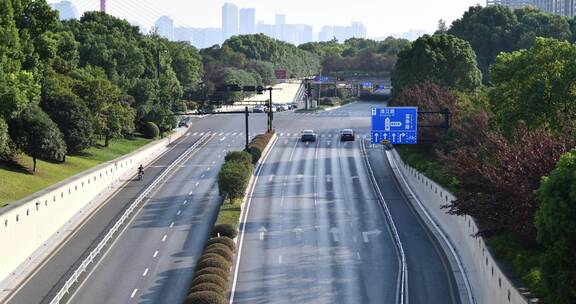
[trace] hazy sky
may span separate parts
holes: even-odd
[[[422,29],[432,32],[436,29],[438,19],[444,19],[450,22],[455,19],[461,17],[468,7],[480,3],[484,5],[484,0],[383,0],[353,0],[349,1],[321,0],[239,0],[233,1],[209,0],[107,0],[110,13],[132,20],[137,21],[146,26],[150,26],[155,19],[161,15],[167,14],[173,17],[178,25],[197,27],[219,27],[221,23],[221,7],[223,3],[230,2],[242,7],[256,7],[256,19],[269,23],[273,23],[274,15],[278,13],[287,15],[287,23],[303,23],[313,25],[315,33],[324,25],[346,25],[354,21],[361,21],[368,27],[368,37],[386,36],[393,33],[402,33],[412,29]],[[97,5],[98,0],[70,0],[79,6],[84,8]]]

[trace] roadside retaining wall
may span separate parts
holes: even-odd
[[[27,266],[40,256],[49,254],[68,234],[72,233],[75,227],[124,182],[134,176],[140,164],[146,165],[155,159],[167,150],[170,143],[181,137],[188,130],[180,127],[175,133],[168,137],[150,144],[128,155],[106,163],[67,179],[46,189],[0,209],[0,282],[9,280],[20,275],[26,271]]]
[[[436,183],[403,162],[396,150],[386,152],[393,169],[402,175],[427,212],[433,219],[454,247],[463,265],[472,290],[475,303],[483,303],[490,304],[501,303],[522,304],[531,303],[528,299],[530,293],[518,290],[502,271],[491,254],[483,238],[472,236],[479,231],[474,219],[468,216],[458,216],[446,214],[447,209],[441,209],[441,206],[446,205],[455,200],[454,196]],[[399,176],[399,183],[403,182]]]

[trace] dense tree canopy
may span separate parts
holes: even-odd
[[[576,252],[576,151],[572,151],[561,158],[556,167],[548,177],[543,178],[542,183],[538,191],[538,196],[541,202],[541,206],[536,218],[536,224],[539,242],[545,246],[546,250],[543,266],[543,282],[551,292],[546,300],[552,303],[567,304],[576,302],[576,263],[574,259]]]
[[[499,52],[509,52],[530,47],[534,44],[537,37],[545,37],[574,41],[570,20],[565,17],[544,13],[533,8],[526,8],[514,11],[504,6],[490,6],[486,7],[476,6],[470,8],[461,18],[453,22],[448,33],[468,41],[476,53],[479,67],[483,73],[485,82],[489,82],[489,67],[495,62]]]
[[[490,96],[490,103],[501,127],[507,130],[514,129],[516,121],[523,120],[531,128],[543,126],[561,129],[574,124],[576,117],[576,92],[573,87],[576,80],[576,45],[552,39],[538,38],[534,47],[526,50],[500,54],[496,63],[491,69],[492,81],[493,85]]]
[[[481,73],[477,67],[476,57],[469,43],[459,38],[449,35],[444,34],[433,36],[425,35],[417,40],[408,48],[401,51],[398,56],[398,61],[392,76],[392,81],[394,89],[394,95],[399,95],[403,88],[411,86],[428,81],[446,87],[466,91],[471,91],[477,88],[481,85]]]

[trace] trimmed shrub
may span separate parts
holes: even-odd
[[[242,151],[231,151],[230,153],[229,151],[225,158],[225,162],[233,161],[236,162],[246,163],[248,164],[252,162],[252,158],[250,154],[248,152]]]
[[[252,158],[252,163],[255,164],[258,162],[261,157],[262,153],[262,151],[258,148],[254,146],[249,146],[247,152],[250,153],[250,154]]]
[[[214,227],[212,231],[212,237],[217,237],[219,233],[221,237],[222,236],[227,237],[233,240],[237,235],[237,228],[229,224],[219,224]]]
[[[205,249],[204,254],[217,254],[221,256],[227,260],[227,261],[232,262],[234,257],[234,253],[225,245],[221,244],[215,244]]]
[[[157,138],[160,134],[160,131],[157,125],[153,122],[146,122],[142,127],[142,133],[146,138],[151,139]]]
[[[212,291],[201,291],[192,293],[185,299],[184,304],[227,304],[227,299],[222,295],[216,292]]]
[[[226,258],[216,253],[207,253],[205,252],[200,258],[198,262],[200,262],[207,259],[223,259],[223,262],[229,262]]]
[[[321,105],[332,106],[337,106],[341,104],[341,99],[338,97],[328,97],[320,99],[320,103]]]
[[[230,273],[227,271],[223,270],[219,268],[211,267],[207,267],[196,272],[194,276],[194,278],[198,277],[205,274],[214,274],[219,276],[223,278],[224,279],[228,280],[230,276]]]
[[[231,239],[227,237],[213,237],[208,240],[205,247],[207,248],[208,247],[211,245],[216,244],[223,244],[227,246],[232,252],[235,252],[236,246],[235,242]]]
[[[205,282],[207,283],[200,283],[191,287],[188,292],[188,294],[191,294],[197,292],[205,291],[209,291],[216,292],[222,295],[226,295],[226,289],[225,289],[218,285],[213,283]]]
[[[226,162],[221,168],[218,178],[218,183],[221,196],[227,194],[230,199],[235,199],[239,198],[243,196],[253,171],[253,165],[244,163],[234,162]]]
[[[207,258],[203,260],[199,261],[199,262],[196,267],[197,271],[205,268],[212,267],[223,269],[223,270],[228,271],[230,270],[231,264],[222,257],[217,258]]]
[[[221,277],[216,274],[202,274],[204,275],[200,275],[193,279],[192,283],[192,287],[200,284],[201,283],[212,283],[217,285],[223,288],[223,289],[227,289],[229,283],[227,279]]]

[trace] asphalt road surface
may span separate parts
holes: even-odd
[[[177,158],[203,135],[209,132],[214,135],[210,142],[185,161],[177,171],[169,177],[145,204],[129,227],[118,239],[80,290],[72,303],[163,303],[163,296],[173,299],[183,299],[192,275],[192,267],[201,251],[211,228],[219,206],[215,177],[227,151],[241,149],[244,145],[244,117],[240,115],[225,115],[196,119],[186,136],[173,144],[173,148],[145,169],[144,181],[130,181],[105,204],[22,285],[8,302],[14,304],[48,303],[83,260],[97,244],[126,208],[138,197],[141,192]],[[251,133],[263,132],[265,125],[265,116],[253,116]],[[86,299],[75,300],[85,295]],[[147,267],[149,272],[142,276]],[[85,289],[94,294],[84,293]],[[131,297],[134,289],[138,291]],[[189,200],[184,206],[183,200]],[[161,241],[166,233],[166,239]]]
[[[374,192],[360,150],[360,141],[369,131],[371,106],[383,104],[358,103],[331,112],[314,114],[297,114],[303,118],[294,118],[291,124],[277,130],[281,135],[259,175],[247,217],[241,254],[238,264],[238,275],[232,297],[233,303],[397,303],[399,262],[397,250],[381,205]],[[439,250],[436,241],[422,224],[397,185],[391,170],[384,157],[381,148],[370,146],[367,150],[378,183],[396,226],[407,258],[408,286],[405,294],[408,303],[459,303],[451,271],[446,266],[444,253]],[[320,134],[316,143],[301,143],[291,126],[297,126],[301,129],[312,128]],[[360,134],[356,142],[340,143],[338,133],[341,128],[353,128]]]
[[[356,142],[340,143],[338,134],[341,128],[354,128],[360,137],[368,135],[370,124],[370,107],[385,105],[376,103],[358,103],[325,113],[275,113],[275,125],[279,138],[260,174],[248,218],[233,303],[395,303],[398,291],[399,257],[387,220],[370,182],[360,150],[360,138]],[[72,272],[126,208],[154,178],[204,134],[211,133],[213,137],[189,158],[148,198],[129,224],[71,297],[69,303],[181,303],[192,278],[193,270],[214,221],[220,201],[216,184],[217,173],[227,151],[243,149],[244,141],[244,117],[240,115],[217,115],[195,120],[187,136],[173,144],[174,148],[147,167],[144,182],[130,181],[84,224],[15,294],[9,302],[17,304],[48,303]],[[408,261],[409,284],[408,294],[410,303],[459,303],[453,291],[452,275],[445,265],[444,256],[401,194],[380,149],[367,149],[377,179],[397,226]],[[252,114],[250,118],[251,135],[265,131],[265,114]],[[301,129],[314,129],[319,133],[318,142],[309,144],[298,142]]]

